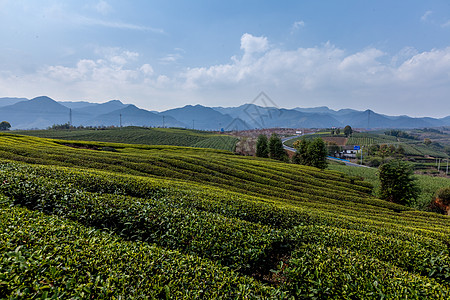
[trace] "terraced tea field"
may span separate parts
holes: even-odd
[[[222,150],[234,151],[238,140],[236,137],[221,135],[210,132],[177,128],[155,128],[133,127],[125,127],[121,128],[93,129],[57,130],[37,130],[17,131],[18,134],[47,138],[52,138],[69,140],[96,141],[104,142],[155,145],[166,145],[195,147],[210,148]]]
[[[410,208],[383,201],[371,196],[372,185],[339,172],[283,163],[266,159],[238,156],[228,151],[170,146],[157,146],[94,142],[55,140],[9,134],[0,134],[0,298],[93,298],[97,299],[126,298],[280,299],[307,298],[325,299],[332,298],[407,298],[448,299],[450,295],[450,219],[445,216],[416,211]]]

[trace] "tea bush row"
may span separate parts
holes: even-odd
[[[435,248],[429,249],[425,248],[423,244],[417,241],[403,241],[395,238],[354,230],[349,230],[326,226],[300,226],[293,229],[291,238],[298,244],[313,244],[317,246],[328,247],[339,247],[348,250],[357,252],[363,255],[372,257],[399,267],[407,271],[438,280],[442,284],[450,287],[450,260],[447,248]]]
[[[74,188],[71,184],[29,174],[21,174],[3,171],[0,175],[2,182],[0,186],[0,191],[13,200],[15,205],[21,205],[33,209],[71,219],[87,226],[94,226],[98,228],[106,228],[127,239],[134,240],[140,240],[157,244],[164,247],[211,259],[237,270],[247,270],[257,262],[263,260],[272,250],[272,244],[280,242],[281,236],[279,232],[268,227],[237,219],[229,218],[209,212],[199,211],[194,208],[178,207],[170,203],[166,203],[163,198],[157,200],[141,199],[115,195],[99,195],[90,193]]]
[[[448,299],[450,292],[448,288],[437,283],[431,279],[410,273],[392,265],[354,251],[351,251],[337,247],[328,247],[306,244],[294,252],[285,273],[289,283],[286,288],[298,298],[321,299]]]
[[[277,228],[291,228],[297,225],[308,224],[331,225],[350,229],[354,228],[397,236],[402,239],[410,234],[448,241],[448,231],[436,231],[436,226],[421,217],[413,215],[393,214],[388,210],[380,208],[377,213],[371,213],[376,207],[357,204],[345,206],[345,201],[339,205],[303,202],[297,205],[287,204],[284,199],[278,201],[270,199],[245,195],[194,183],[188,183],[179,181],[121,175],[99,171],[76,171],[58,167],[38,166],[28,166],[17,164],[3,164],[0,169],[21,174],[34,174],[55,179],[95,193],[106,193],[127,195],[142,198],[158,199],[163,198],[184,207],[216,213],[229,217],[236,218]],[[438,218],[436,222],[443,224],[449,224],[443,221]],[[407,225],[411,221],[415,220],[416,226]],[[382,221],[375,219],[386,214]],[[434,214],[429,214],[429,219],[433,219]]]
[[[287,294],[251,279],[237,274],[212,262],[190,255],[185,255],[175,251],[169,251],[141,242],[129,242],[109,234],[65,220],[17,207],[1,207],[0,212],[0,298],[21,299],[85,299],[89,298],[102,299],[177,299],[183,298],[230,299],[268,298],[283,299]]]

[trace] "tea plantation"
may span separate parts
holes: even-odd
[[[301,298],[322,299],[450,299],[450,217],[423,212],[377,199],[371,195],[371,184],[339,172],[283,163],[266,159],[238,156],[228,151],[199,148],[57,140],[3,133],[0,137],[0,298],[13,299],[55,298],[68,299],[297,299]]]
[[[234,151],[238,138],[226,135],[218,134],[211,132],[179,128],[150,128],[129,126],[120,128],[92,128],[61,130],[48,129],[46,130],[36,130],[16,131],[20,134],[46,138],[52,138],[68,140],[82,140],[106,142],[116,142],[134,144],[159,145],[187,146],[192,147],[212,148],[222,150]]]

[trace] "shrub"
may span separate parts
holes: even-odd
[[[446,187],[440,189],[436,192],[430,205],[431,210],[440,213],[450,215],[450,187]]]

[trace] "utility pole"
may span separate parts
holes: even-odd
[[[120,114],[120,124],[119,122],[120,126],[119,126],[121,129],[122,125],[122,114]]]
[[[363,165],[363,150],[362,145],[360,149],[361,153],[361,165]]]
[[[69,112],[69,124],[71,127],[72,123],[72,110],[70,107]]]
[[[448,175],[449,162],[447,157],[447,164],[446,171],[446,175]]]
[[[439,158],[438,165],[438,171],[440,171],[440,166],[441,158]]]
[[[163,128],[165,128],[165,116],[162,116],[163,122]]]
[[[194,123],[195,125],[195,120],[193,118],[192,123],[192,129],[194,129],[195,128]]]

